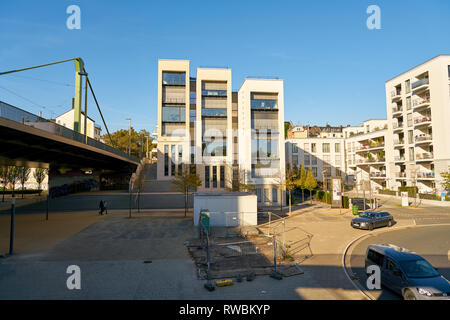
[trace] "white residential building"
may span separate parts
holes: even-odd
[[[450,165],[450,55],[439,55],[387,81],[385,85],[386,89],[386,100],[388,123],[387,148],[393,152],[387,152],[387,169],[390,187],[394,189],[400,186],[417,186],[420,193],[440,193],[443,189],[440,183],[442,179],[440,173],[448,169]]]
[[[271,79],[246,79],[238,92],[232,92],[231,69],[225,68],[197,68],[195,78],[190,76],[190,62],[186,60],[158,60],[158,116],[157,133],[157,179],[161,181],[169,181],[187,165],[201,177],[202,184],[196,191],[203,192],[222,192],[230,190],[237,179],[241,183],[254,185],[260,204],[273,205],[285,200],[282,191],[278,190],[274,175],[279,173],[284,177],[284,149],[283,122],[284,118],[283,81]]]

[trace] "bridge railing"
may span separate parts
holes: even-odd
[[[16,107],[1,101],[0,102],[0,117],[30,126],[56,135],[76,141],[81,143],[85,143],[90,146],[107,151],[134,161],[139,163],[139,159],[128,155],[127,153],[94,139],[87,137],[80,133],[58,124],[53,121],[48,120]]]

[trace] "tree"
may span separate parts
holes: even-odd
[[[317,187],[317,183],[316,179],[313,174],[311,168],[309,168],[308,171],[305,182],[305,188],[309,190],[310,191],[311,203],[312,205],[312,190],[313,190]]]
[[[176,176],[172,180],[173,187],[171,188],[175,191],[184,194],[185,200],[185,218],[187,214],[187,209],[188,195],[189,191],[198,187],[202,185],[201,179],[198,174],[190,172],[188,165],[184,164],[182,167],[182,173],[178,172]]]
[[[31,170],[30,168],[26,167],[19,167],[18,170],[18,179],[21,184],[22,188],[22,199],[24,196],[24,185],[27,180],[28,180]]]
[[[19,172],[20,168],[15,166],[9,166],[8,169],[7,182],[12,184],[12,193],[14,196],[15,185],[19,180]]]
[[[227,180],[227,188],[229,192],[246,192],[254,190],[255,188],[254,186],[248,183],[248,174],[247,170],[239,168],[235,168],[237,177],[234,177],[234,174],[231,174],[231,178]],[[230,166],[227,166],[232,170],[234,169]]]
[[[33,175],[38,185],[39,196],[41,193],[41,185],[45,178],[48,173],[48,169],[44,168],[36,168],[36,169],[33,174]]]
[[[2,203],[3,201],[4,203],[4,198],[6,190],[6,187],[8,183],[8,168],[10,168],[6,166],[2,166],[0,169],[0,177],[2,181],[3,187]]]
[[[302,191],[302,202],[304,202],[304,189],[306,189],[305,185],[306,179],[306,172],[303,163],[302,163],[300,167],[299,180],[299,186]]]
[[[120,150],[127,153],[130,145],[131,144],[131,150],[130,155],[140,158],[143,158],[146,152],[146,147],[147,137],[149,140],[149,150],[151,150],[156,146],[150,136],[149,132],[143,129],[138,132],[131,126],[131,142],[130,144],[130,137],[128,129],[122,129],[111,133],[112,143],[108,136],[101,136],[107,144]]]
[[[440,173],[443,180],[441,183],[442,187],[447,190],[450,190],[450,166],[449,169]]]
[[[293,166],[295,167],[291,169],[290,164],[288,163],[286,168],[285,183],[286,190],[288,190],[289,194],[289,211],[291,214],[291,194],[292,190],[296,188],[299,184],[298,170],[296,165]]]

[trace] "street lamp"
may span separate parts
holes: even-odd
[[[129,141],[128,154],[130,157],[131,153],[131,118],[128,118],[124,119],[129,121]]]

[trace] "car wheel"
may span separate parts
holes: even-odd
[[[369,225],[369,229],[371,232],[374,228],[374,225],[372,224]]]
[[[404,300],[416,300],[416,298],[414,294],[409,290],[406,290],[403,295]]]

